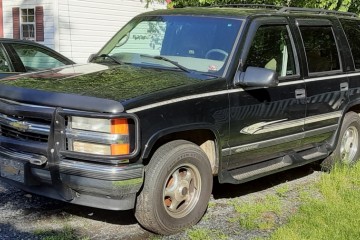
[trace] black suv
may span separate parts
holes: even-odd
[[[161,234],[171,234],[197,223],[206,210],[212,188],[214,174],[221,183],[243,183],[263,176],[324,159],[323,165],[329,168],[336,162],[352,164],[359,158],[360,142],[360,21],[354,14],[314,9],[264,7],[248,8],[238,5],[226,7],[175,9],[150,12],[137,16],[124,27],[94,56],[89,64],[67,66],[41,72],[16,76],[0,81],[0,165],[1,179],[30,192],[77,204],[112,210],[135,209],[135,216],[143,227]]]

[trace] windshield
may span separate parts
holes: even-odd
[[[233,19],[209,17],[175,16],[151,16],[136,18],[127,25],[112,38],[101,50],[98,55],[93,61],[99,63],[110,62],[114,62],[111,58],[123,63],[144,65],[164,68],[185,69],[208,74],[220,76],[222,75],[231,52],[242,22],[241,20]]]

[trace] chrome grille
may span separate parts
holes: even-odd
[[[39,142],[47,142],[49,134],[50,128],[50,120],[36,119],[31,119],[23,117],[17,116],[9,116],[4,114],[0,114],[0,132],[1,136],[2,136],[18,140],[24,140],[28,141],[29,140]]]

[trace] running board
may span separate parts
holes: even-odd
[[[329,153],[327,151],[323,151],[319,148],[315,148],[299,153],[295,153],[274,159],[269,160],[255,164],[235,169],[228,171],[222,176],[226,176],[226,178],[223,178],[223,183],[231,183],[236,184],[245,182],[259,178],[268,175],[289,169],[300,166],[319,160],[323,159],[328,156]]]
[[[258,178],[259,177],[266,173],[272,172],[286,167],[292,165],[292,162],[290,157],[286,156],[281,158],[276,159],[267,161],[252,165],[244,167],[230,171],[230,175],[234,178],[234,180],[242,182],[245,180]]]

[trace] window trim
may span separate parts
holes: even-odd
[[[7,51],[3,45],[4,44],[0,43],[0,52],[2,52],[4,57],[8,64],[9,70],[9,72],[1,72],[0,70],[0,73],[14,73],[16,72],[14,68],[13,64],[9,56]]]
[[[300,40],[301,40],[306,64],[307,74],[308,77],[314,77],[332,75],[339,73],[343,73],[343,62],[341,58],[341,53],[339,50],[339,45],[338,40],[334,31],[334,24],[328,19],[296,19],[297,27],[299,32]],[[318,72],[310,72],[309,70],[309,66],[308,59],[307,55],[303,38],[303,35],[300,28],[301,26],[310,27],[330,27],[336,47],[337,53],[338,53],[339,67],[341,67],[337,70],[334,70]]]
[[[355,60],[354,56],[350,43],[348,36],[344,28],[344,22],[352,22],[356,23],[359,28],[359,32],[360,30],[360,20],[358,19],[339,19],[339,24],[340,22],[341,30],[339,31],[342,31],[346,40],[347,46],[349,50],[351,57],[351,61],[353,65],[353,68],[355,72],[359,72],[360,71],[360,67],[358,68],[356,68]]]
[[[292,46],[293,55],[295,64],[296,74],[288,76],[279,76],[278,79],[279,81],[298,80],[301,75],[300,70],[299,57],[297,52],[293,34],[291,30],[290,24],[285,17],[275,17],[271,18],[265,17],[260,18],[256,19],[252,22],[247,35],[243,48],[244,50],[241,55],[240,59],[240,63],[237,71],[244,71],[244,67],[248,57],[250,49],[256,34],[259,28],[263,26],[277,26],[281,25],[286,27]]]

